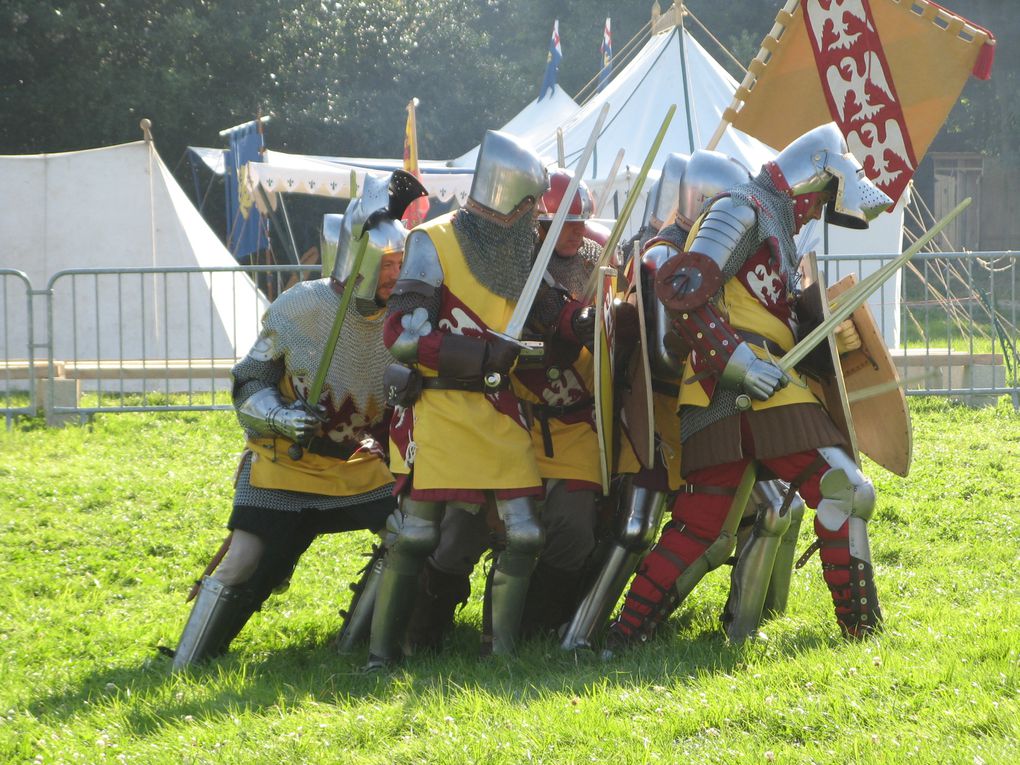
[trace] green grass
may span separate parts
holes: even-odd
[[[878,639],[854,645],[840,641],[816,558],[794,576],[789,614],[765,627],[766,637],[738,647],[726,644],[716,628],[726,592],[726,572],[715,571],[683,606],[662,638],[609,663],[561,654],[552,642],[530,643],[515,660],[477,660],[480,599],[473,594],[444,656],[414,658],[393,673],[360,674],[364,656],[337,657],[329,647],[369,535],[330,536],[312,545],[287,593],[273,598],[242,633],[230,655],[190,674],[172,677],[156,645],[174,645],[187,614],[183,595],[223,537],[239,440],[235,422],[227,413],[98,416],[90,426],[51,430],[24,419],[0,438],[0,762],[249,763],[253,762],[426,763],[1003,763],[1020,761],[1020,540],[1020,419],[1005,398],[998,406],[974,411],[941,400],[912,399],[916,453],[910,478],[900,479],[869,465],[880,495],[871,535],[887,631]],[[806,522],[800,546],[810,541]]]

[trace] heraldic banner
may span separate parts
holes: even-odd
[[[988,31],[927,0],[790,0],[781,12],[723,120],[779,150],[812,127],[834,120],[840,127],[852,152],[862,161],[869,177],[894,200],[898,199],[962,91],[969,76],[989,79],[996,38]]]

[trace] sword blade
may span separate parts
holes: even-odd
[[[640,170],[620,212],[603,249],[602,255],[587,284],[584,297],[586,302],[590,303],[594,298],[599,282],[598,272],[600,268],[609,264],[642,189],[655,157],[663,141],[668,128],[677,108],[676,104],[672,104],[665,115],[658,132],[648,152]]]
[[[560,206],[554,216],[511,317],[502,335],[514,340],[520,340],[529,314],[538,290],[547,268],[570,207],[608,114],[610,106],[607,102],[600,112],[598,118],[586,145],[573,171],[573,176],[562,199]]]
[[[936,236],[965,209],[969,206],[972,200],[968,197],[959,204],[921,237],[908,249],[839,297],[831,306],[831,315],[807,335],[779,360],[777,365],[785,372],[789,372],[799,363],[843,321],[847,318],[859,307],[894,273]]]

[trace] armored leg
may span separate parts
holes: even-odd
[[[561,646],[565,651],[591,647],[596,632],[606,624],[618,600],[639,562],[654,542],[666,505],[667,494],[635,486],[629,480],[622,504],[623,513],[617,536],[597,577],[582,599],[562,638]]]
[[[172,671],[180,671],[193,664],[221,655],[255,610],[249,593],[245,588],[228,586],[210,575],[203,580],[192,610],[174,655]]]
[[[791,524],[791,505],[793,496],[785,485],[777,481],[758,483],[752,492],[751,504],[755,509],[755,521],[749,537],[741,549],[731,574],[731,587],[723,617],[724,628],[730,641],[739,642],[756,632],[760,624],[766,596],[772,582],[780,544]],[[788,589],[789,577],[788,571],[784,582]]]
[[[856,464],[841,448],[827,448],[818,449],[830,467],[822,476],[819,487],[822,498],[816,509],[815,528],[818,537],[824,577],[834,603],[837,620],[846,637],[861,638],[880,629],[882,618],[875,586],[866,524],[874,511],[875,495],[873,484],[861,473]]]
[[[453,625],[457,608],[466,602],[470,594],[470,580],[468,574],[446,572],[438,569],[430,558],[425,564],[420,576],[417,597],[407,631],[407,642],[414,651],[438,650],[445,636]]]
[[[353,594],[349,607],[342,611],[343,622],[335,642],[337,652],[341,654],[349,654],[368,639],[371,628],[372,616],[385,563],[386,544],[374,545],[368,562],[361,572],[359,581],[350,585]]]
[[[544,541],[544,531],[535,511],[533,499],[525,497],[507,500],[496,500],[497,510],[506,530],[506,545],[499,553],[493,565],[489,599],[492,633],[491,653],[498,655],[513,654],[531,575]],[[483,644],[483,653],[488,653],[490,648]]]
[[[800,528],[805,512],[805,502],[797,492],[792,499],[789,512],[790,522],[788,529],[781,538],[763,608],[763,621],[785,613],[787,605],[796,549]]]
[[[611,652],[636,639],[647,640],[662,621],[671,614],[708,572],[721,565],[728,559],[736,543],[736,530],[754,484],[756,465],[750,461],[743,468],[736,487],[732,489],[713,486],[694,487],[690,494],[704,496],[698,507],[686,507],[682,525],[668,524],[659,541],[642,562],[620,614],[612,625],[606,644]]]
[[[401,645],[407,626],[417,589],[418,578],[425,560],[435,548],[439,539],[439,525],[444,503],[419,501],[405,497],[387,522],[388,531],[394,535],[394,541],[386,557],[373,611],[371,627],[368,668],[377,668],[398,660],[401,655]]]

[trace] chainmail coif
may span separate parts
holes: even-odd
[[[453,215],[452,222],[456,237],[470,271],[479,282],[493,293],[512,301],[517,301],[530,273],[534,252],[535,233],[533,215],[525,214],[509,227],[504,227],[466,209],[460,209]]]

